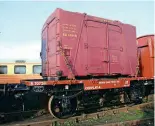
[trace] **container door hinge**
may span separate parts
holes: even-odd
[[[84,43],[84,49],[88,49],[88,43]]]
[[[109,63],[109,61],[107,60],[102,61],[105,63]]]

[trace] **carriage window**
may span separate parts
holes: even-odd
[[[14,73],[17,74],[26,74],[26,66],[24,65],[15,65],[14,69]]]
[[[33,74],[40,74],[41,72],[41,67],[42,69],[41,65],[33,65]]]
[[[7,66],[0,66],[0,74],[7,74]]]

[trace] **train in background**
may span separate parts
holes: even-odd
[[[40,75],[42,67],[40,62],[27,62],[24,60],[15,60],[17,61],[7,62],[0,62],[0,106],[4,106],[2,107],[0,107],[0,110],[4,110],[6,112],[11,112],[11,110],[21,109],[20,108],[18,105],[15,104],[20,104],[18,103],[22,101],[20,100],[16,100],[16,97],[18,97],[18,95],[14,96],[15,93],[19,91],[21,92],[23,91],[22,89],[26,86],[21,85],[20,80],[27,79],[42,79],[42,77]],[[34,99],[32,101],[31,98],[33,97],[29,97],[29,101],[30,99],[32,103]],[[24,90],[25,92],[25,89]]]
[[[129,24],[125,24],[121,22],[106,19],[85,14],[66,11],[61,9],[56,9],[49,17],[45,23],[42,30],[42,46],[40,55],[42,62],[42,69],[41,73],[42,79],[21,79],[21,84],[12,88],[12,92],[4,96],[6,97],[1,97],[0,114],[15,111],[19,112],[41,108],[46,108],[51,115],[57,118],[67,118],[73,116],[79,110],[94,107],[104,107],[105,104],[110,102],[115,103],[119,102],[123,103],[127,103],[131,102],[138,103],[142,102],[143,98],[154,91],[154,35],[149,35],[136,38],[136,27]],[[3,106],[9,102],[10,107]]]
[[[33,79],[33,78],[37,79],[41,79],[42,77],[40,76],[41,70],[41,63],[33,62],[35,63],[31,62],[27,62],[24,60],[17,60],[14,62],[0,62],[0,85],[7,84],[19,84],[21,79]]]

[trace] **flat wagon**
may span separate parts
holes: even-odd
[[[22,89],[27,91],[25,91],[14,93],[14,97],[17,94],[23,94],[19,95],[18,99],[24,99],[25,95],[27,94],[36,93],[36,95],[43,95],[46,97],[40,99],[40,104],[44,104],[51,115],[57,118],[66,118],[74,115],[77,110],[94,107],[104,107],[105,103],[115,102],[125,103],[132,102],[137,103],[142,102],[143,98],[149,94],[154,90],[154,76],[151,65],[147,70],[147,65],[154,64],[154,56],[152,50],[154,50],[154,45],[149,43],[155,40],[149,36],[147,38],[141,37],[136,39],[136,27],[129,24],[125,24],[119,21],[115,21],[79,13],[71,12],[60,9],[56,9],[49,17],[45,23],[42,30],[42,43],[40,55],[42,62],[42,71],[41,73],[42,79],[35,79],[21,80],[21,84],[26,86]],[[22,102],[22,106],[26,105],[24,100]]]
[[[71,116],[81,107],[85,108],[97,106],[103,107],[105,102],[110,102],[114,100],[125,102],[141,102],[143,98],[149,94],[154,87],[153,82],[154,82],[153,65],[147,71],[146,69],[148,65],[153,64],[154,58],[152,50],[154,49],[153,42],[154,41],[153,37],[148,36],[147,38],[143,37],[136,39],[136,27],[129,24],[125,24],[119,21],[115,21],[79,13],[71,12],[60,9],[56,9],[56,11],[49,16],[42,29],[42,47],[40,55],[42,60],[42,74],[43,80],[26,80],[21,82],[31,88],[36,87],[42,89],[42,92],[46,93],[49,97],[48,104],[48,109],[51,114],[52,115],[58,118],[63,118]],[[145,43],[147,44],[147,48],[143,48],[146,46]],[[147,51],[144,54],[143,50]]]

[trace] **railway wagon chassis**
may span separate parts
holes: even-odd
[[[0,102],[0,111],[1,115],[4,113],[27,111],[45,109],[53,116],[57,118],[67,118],[74,115],[79,110],[84,110],[90,108],[99,108],[104,106],[110,103],[120,104],[121,103],[132,103],[130,102],[138,103],[142,102],[143,98],[149,95],[154,88],[154,78],[146,78],[138,77],[136,78],[129,78],[107,79],[102,79],[80,80],[61,80],[57,81],[53,80],[48,80],[50,81],[39,79],[41,80],[25,80],[20,82],[23,84],[13,85],[4,85],[4,87],[1,87]]]

